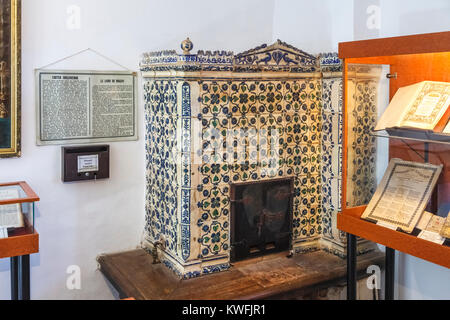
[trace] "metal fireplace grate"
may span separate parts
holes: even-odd
[[[293,178],[286,178],[282,179],[276,179],[236,184],[231,185],[231,261],[233,262],[271,253],[289,250],[291,246],[292,229],[293,187]]]

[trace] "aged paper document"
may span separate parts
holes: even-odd
[[[440,234],[441,236],[446,238],[450,238],[450,212],[449,212],[442,228],[441,229]]]
[[[395,225],[390,224],[380,220],[381,221],[376,222],[378,223],[376,224],[389,229],[396,230],[397,228],[397,226]]]
[[[444,129],[443,132],[443,133],[448,134],[450,134],[450,120]]]
[[[0,239],[6,238],[8,237],[8,233],[7,228],[0,228]]]
[[[445,221],[445,218],[435,215],[433,215],[425,229],[427,231],[435,233],[439,233],[444,225]]]
[[[381,182],[363,214],[361,218],[377,222],[382,221],[388,224],[396,226],[406,232],[411,233],[417,224],[422,215],[436,183],[442,170],[442,166],[405,161],[398,159],[392,159]]]
[[[446,219],[442,217],[435,215],[432,214],[431,218],[427,226],[418,236],[418,238],[419,238],[439,244],[443,244],[445,241],[445,237],[443,237],[440,233],[443,229]]]
[[[436,243],[440,245],[441,245],[445,242],[445,238],[444,238],[437,233],[425,230],[424,230],[418,235],[418,239],[419,238]]]
[[[20,197],[19,192],[17,189],[13,188],[7,188],[5,189],[0,189],[0,201],[2,200],[19,199]]]
[[[23,227],[24,223],[20,204],[10,204],[8,205],[0,205],[0,228],[16,228]],[[17,189],[12,188],[0,190],[0,200],[15,199],[19,199],[19,193]]]
[[[431,219],[434,215],[431,213],[427,211],[425,211],[422,215],[416,226],[417,229],[424,230],[426,229]]]

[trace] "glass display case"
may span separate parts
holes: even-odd
[[[9,239],[25,235],[32,235],[35,231],[34,226],[35,202],[40,200],[39,198],[34,192],[25,182],[18,182],[16,183],[0,184],[0,242],[5,239]],[[5,256],[4,250],[0,251],[0,256],[3,257]]]
[[[0,183],[0,258],[10,258],[11,262],[11,298],[14,300],[28,300],[30,297],[30,254],[39,253],[39,235],[35,228],[35,202],[40,200],[37,195],[26,182]]]
[[[442,166],[442,170],[425,210],[434,216],[447,217],[450,209],[450,135],[406,129],[385,130],[375,131],[376,125],[399,89],[424,81],[450,82],[450,32],[437,33],[340,43],[339,48],[339,57],[344,60],[344,90],[345,100],[344,115],[343,184],[342,212],[338,214],[338,228],[347,233],[349,299],[356,293],[352,282],[355,278],[354,267],[356,256],[357,237],[386,246],[386,299],[393,299],[395,249],[448,268],[450,267],[450,248],[448,239],[438,243],[420,237],[417,227],[411,232],[390,228],[361,218],[381,181],[390,161],[395,158],[416,163],[425,163]]]

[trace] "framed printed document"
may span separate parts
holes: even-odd
[[[20,60],[21,52],[21,30],[20,25],[21,19],[20,0],[0,0],[0,104],[0,158],[20,156],[21,149],[20,132],[20,118],[21,58]]]
[[[132,72],[69,71],[45,70],[36,70],[37,130],[37,145],[46,145],[102,142],[109,141],[137,140],[137,105],[136,74]]]
[[[392,159],[373,197],[369,203],[361,218],[394,226],[406,232],[411,233],[416,226],[423,213],[442,170],[442,166]]]

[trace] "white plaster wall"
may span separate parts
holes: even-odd
[[[228,49],[238,52],[271,40],[274,1],[244,1],[234,0],[225,2],[203,1],[95,0],[23,0],[22,65],[22,115],[23,155],[20,159],[0,160],[0,181],[26,180],[42,199],[38,204],[36,227],[40,234],[40,253],[31,256],[31,295],[33,299],[111,299],[113,296],[102,275],[98,271],[95,259],[98,254],[135,248],[139,243],[144,223],[144,146],[143,103],[139,109],[139,141],[111,143],[111,179],[103,181],[63,184],[60,179],[60,146],[39,147],[35,146],[35,109],[34,70],[62,58],[87,48],[95,49],[130,69],[137,70],[140,56],[143,52],[164,49],[179,49],[180,42],[188,36],[194,41],[195,49]],[[107,69],[121,69],[91,54],[86,54],[53,67],[58,68]],[[82,278],[82,290],[66,290],[66,270],[69,265],[81,266]],[[10,299],[9,259],[1,259],[0,264],[0,299]],[[81,9],[81,30],[70,30],[66,28],[67,15],[66,10],[69,5],[78,5]]]
[[[111,143],[111,179],[104,181],[67,184],[60,183],[60,147],[36,147],[35,142],[35,125],[34,70],[75,52],[91,47],[131,69],[137,70],[140,54],[145,51],[165,49],[179,49],[179,42],[188,35],[197,49],[213,50],[222,49],[238,52],[280,39],[311,53],[336,51],[338,42],[353,40],[353,0],[318,0],[314,1],[284,0],[232,0],[226,1],[196,0],[191,2],[179,0],[23,0],[22,65],[22,115],[23,155],[21,159],[0,160],[0,181],[26,180],[41,197],[37,213],[36,226],[41,236],[40,253],[32,256],[32,299],[110,299],[114,297],[102,276],[96,269],[95,257],[100,253],[131,249],[138,245],[144,223],[144,143],[142,103],[139,112],[139,141]],[[389,36],[450,30],[450,2],[446,0],[381,0],[382,19],[380,36]],[[398,297],[402,299],[450,299],[450,292],[446,284],[450,283],[450,270],[399,253],[397,261]],[[75,59],[55,66],[61,68],[119,69],[90,54],[85,54]],[[82,290],[66,290],[66,268],[70,265],[80,265],[82,272]],[[2,259],[0,263],[0,299],[9,299],[9,259]],[[81,30],[68,30],[66,26],[68,5],[78,5],[81,9]]]
[[[353,0],[322,0],[306,1],[284,0],[277,0],[274,13],[274,29],[273,40],[280,39],[301,49],[309,53],[316,54],[323,52],[337,51],[339,42],[353,40]]]
[[[446,31],[450,30],[450,1],[446,0],[430,0],[426,1],[420,0],[380,0],[381,6],[381,25],[380,36],[385,37],[402,36],[404,35],[437,32]]]

